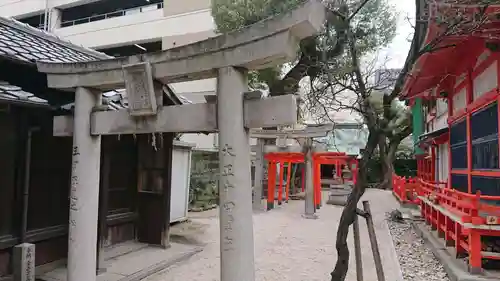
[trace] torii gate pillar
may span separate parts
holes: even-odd
[[[54,134],[61,136],[74,134],[75,155],[73,156],[72,191],[68,271],[68,281],[96,281],[96,255],[100,135],[143,134],[162,132],[170,133],[213,132],[219,131],[221,176],[220,180],[221,258],[221,281],[255,281],[250,166],[249,128],[264,128],[295,124],[297,117],[295,113],[296,103],[294,95],[245,100],[246,84],[246,73],[240,69],[259,70],[293,60],[296,56],[300,41],[315,35],[322,29],[327,17],[337,17],[318,0],[309,0],[291,11],[232,32],[187,45],[154,53],[95,61],[73,63],[37,62],[39,72],[47,74],[47,85],[51,88],[66,90],[77,89],[75,117],[72,123],[69,116],[60,116],[54,119]],[[211,103],[170,106],[163,106],[161,100],[156,100],[155,84],[167,84],[201,79],[218,77],[217,105]],[[92,110],[99,100],[88,89],[106,90],[120,88],[126,86],[131,110],[106,111]]]
[[[72,155],[72,164],[70,198],[68,250],[68,280],[95,280],[96,273],[97,239],[99,195],[100,162],[101,146],[101,135],[90,135],[90,115],[94,107],[100,105],[101,101],[101,97],[100,93],[95,93],[86,88],[78,87],[75,94],[74,127]]]
[[[304,151],[305,175],[305,206],[305,211],[303,217],[307,219],[315,219],[318,217],[315,213],[316,209],[314,199],[314,186],[313,163],[313,156],[312,158],[313,150],[313,143],[312,138],[306,138],[305,142],[303,146]]]
[[[218,70],[217,101],[217,112],[219,132],[219,141],[220,147],[219,154],[220,176],[219,183],[221,250],[221,280],[254,280],[254,243],[253,234],[252,201],[251,176],[249,172],[251,168],[249,136],[249,130],[245,127],[243,107],[244,93],[247,89],[246,71],[241,71],[233,67],[226,67]]]

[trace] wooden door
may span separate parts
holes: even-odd
[[[168,235],[170,215],[171,168],[172,150],[172,138],[171,134],[164,134],[161,137],[158,133],[153,141],[152,135],[142,135],[138,137],[139,170],[138,175],[138,200],[137,205],[138,211],[137,234],[139,242],[166,247],[168,244]]]

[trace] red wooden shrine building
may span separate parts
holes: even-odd
[[[300,163],[304,163],[304,153],[298,152],[272,152],[264,155],[268,165],[267,209],[270,210],[274,208],[275,200],[280,206],[284,200],[286,203],[289,199],[291,178],[291,170],[292,164]],[[346,155],[345,153],[333,152],[317,152],[312,154],[313,177],[314,201],[316,209],[320,208],[322,200],[321,193],[321,165],[333,165],[335,170],[334,177],[344,181],[342,174],[342,169],[347,166],[351,173],[351,178],[355,184],[358,164],[356,157]],[[305,169],[302,169],[302,174],[301,178],[302,182],[302,192],[305,188]],[[286,179],[285,176],[285,164],[287,167]],[[279,164],[279,173],[276,172]],[[275,187],[277,190],[277,195]]]
[[[437,1],[417,1],[417,32],[412,47],[412,52],[426,52],[418,58],[406,79],[401,97],[409,101],[413,111],[414,138],[418,160],[418,177],[409,181],[396,177],[393,182],[394,192],[402,201],[420,205],[421,213],[431,229],[436,231],[450,249],[459,256],[467,255],[471,273],[481,273],[488,263],[500,259],[500,160],[499,156],[500,94],[500,5],[481,6],[469,4],[476,1]]]

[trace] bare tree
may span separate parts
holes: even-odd
[[[399,143],[412,132],[410,111],[398,99],[406,79],[416,60],[426,54],[454,47],[443,39],[451,35],[471,34],[488,21],[484,12],[489,4],[484,1],[454,1],[465,2],[474,2],[478,11],[471,16],[458,10],[444,8],[437,18],[433,19],[440,27],[438,36],[422,46],[427,26],[425,21],[418,20],[407,60],[393,88],[387,95],[372,81],[374,64],[366,63],[367,56],[390,43],[394,37],[396,29],[396,19],[394,10],[386,0],[348,0],[324,1],[332,10],[332,15],[325,24],[324,32],[318,36],[304,39],[301,43],[301,48],[297,61],[290,65],[256,72],[250,74],[251,87],[259,87],[265,85],[271,95],[298,94],[302,86],[307,90],[302,107],[321,120],[333,120],[332,113],[344,110],[348,110],[359,117],[369,131],[368,139],[359,162],[359,170],[357,182],[344,207],[337,231],[336,244],[338,258],[331,276],[331,281],[344,281],[347,273],[349,258],[349,250],[347,244],[349,229],[355,218],[357,205],[367,186],[367,165],[375,150],[379,146],[385,156],[385,179],[392,177],[392,163]],[[213,0],[212,12],[220,32],[231,31],[300,5],[301,0],[257,0],[253,1]],[[303,85],[304,77],[309,77],[309,84]],[[416,0],[417,5],[423,5],[424,0]]]
[[[435,13],[435,18],[428,19],[431,23],[436,23],[438,32],[435,37],[424,45],[422,44],[427,26],[418,21],[413,37],[412,44],[405,64],[397,79],[394,87],[386,94],[382,93],[380,84],[373,80],[373,63],[363,65],[362,60],[366,54],[360,52],[360,41],[352,29],[348,27],[345,54],[343,63],[343,67],[339,68],[339,60],[324,61],[323,71],[316,81],[310,83],[307,98],[307,108],[323,119],[331,119],[331,113],[341,110],[347,110],[361,116],[369,132],[368,140],[359,163],[359,172],[357,181],[343,211],[337,232],[336,248],[338,253],[338,258],[331,276],[332,281],[345,280],[348,268],[349,256],[349,250],[347,244],[349,229],[355,218],[357,205],[367,186],[367,168],[368,160],[372,158],[377,145],[383,158],[385,183],[390,184],[393,173],[393,163],[398,147],[402,140],[412,133],[412,116],[410,111],[398,98],[408,75],[417,59],[424,55],[455,47],[455,44],[449,44],[447,38],[474,34],[490,21],[486,13],[488,6],[484,1],[474,1],[474,8],[472,13],[469,7],[460,5],[456,8],[448,5],[438,7],[440,13]],[[463,3],[472,1],[461,1]]]

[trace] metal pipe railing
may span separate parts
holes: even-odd
[[[124,9],[116,11],[103,14],[95,15],[78,19],[73,20],[65,21],[61,23],[61,27],[67,27],[91,22],[113,18],[124,16],[131,14],[133,14],[133,12],[140,13],[151,11],[155,6],[157,10],[158,9],[164,9],[164,4],[162,1],[161,3],[153,4],[146,5],[127,9]]]

